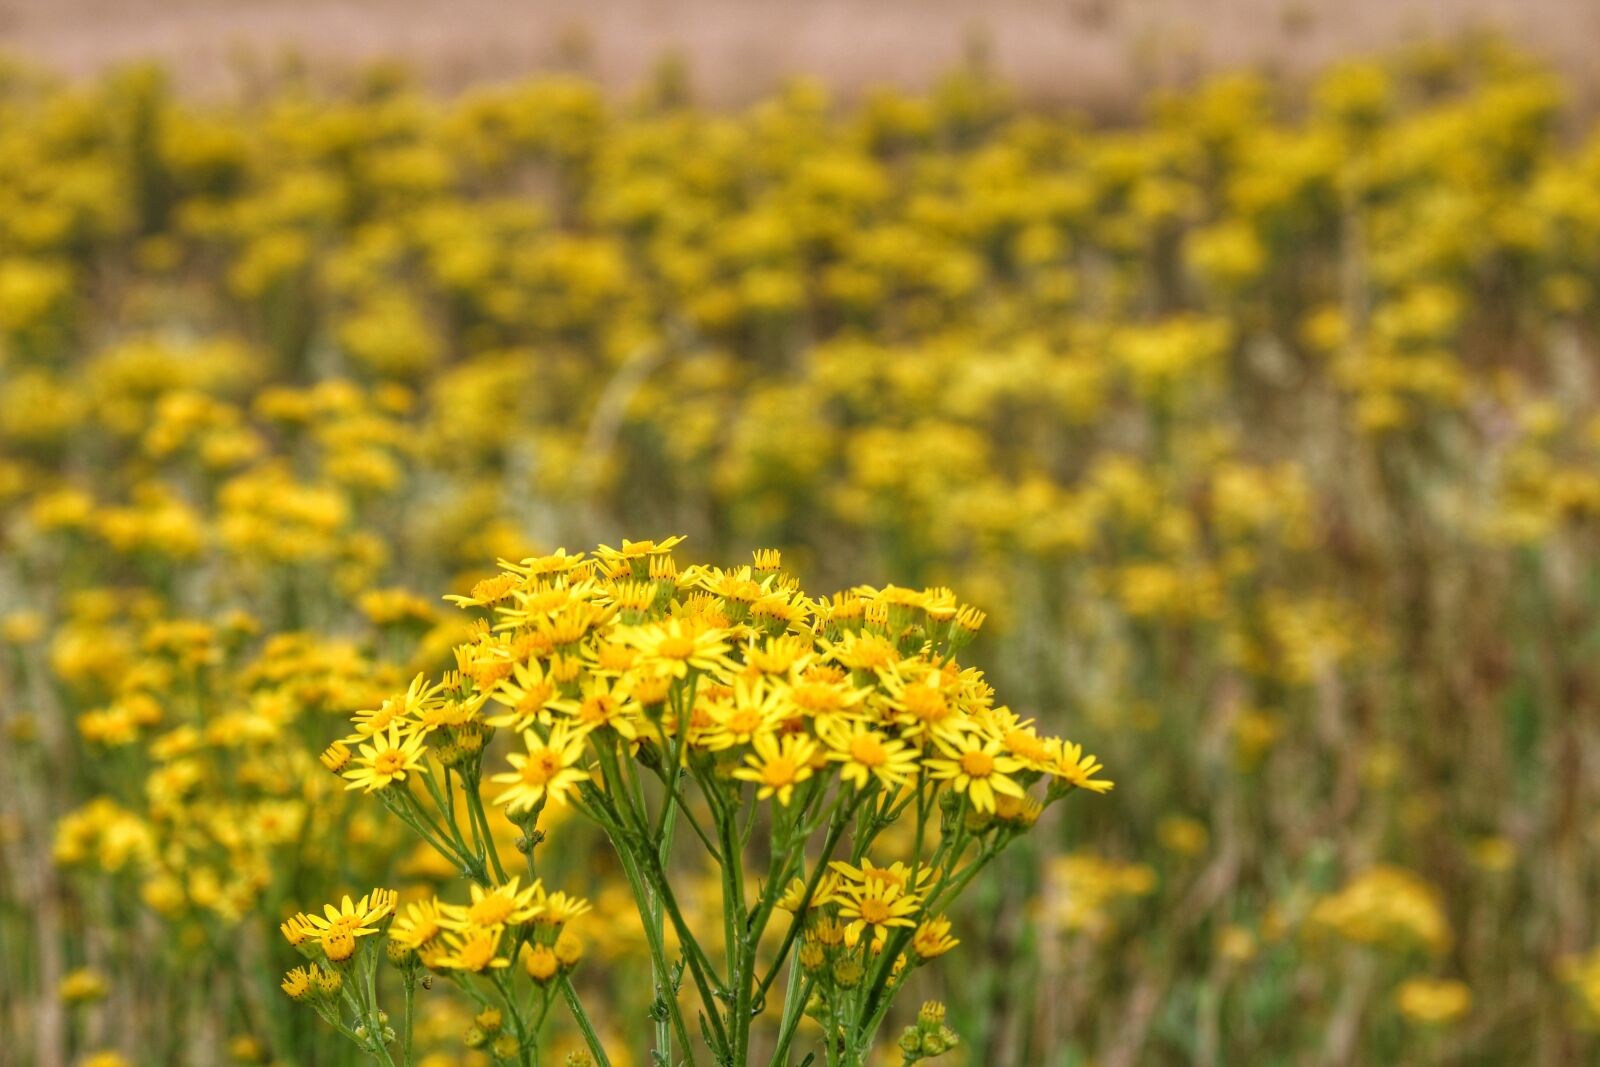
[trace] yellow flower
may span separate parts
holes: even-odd
[[[756,736],[753,741],[754,753],[745,756],[746,766],[734,770],[733,778],[758,783],[757,800],[776,795],[779,804],[786,806],[790,801],[795,785],[810,778],[814,772],[811,763],[819,751],[815,741],[805,735],[786,735],[781,740],[770,734]]]
[[[686,678],[690,670],[711,671],[731,668],[725,631],[683,619],[672,619],[662,624],[624,629],[617,634],[619,640],[636,648],[641,652],[641,667],[649,667],[658,673],[681,679]]]
[[[541,882],[536,880],[525,889],[519,889],[521,876],[516,876],[504,885],[487,890],[475,883],[470,887],[471,903],[467,905],[438,904],[439,922],[451,930],[461,931],[498,929],[507,925],[529,921],[540,915],[545,907],[545,893]]]
[[[316,989],[317,966],[313,964],[308,968],[303,966],[294,968],[287,972],[280,986],[288,996],[297,1001],[304,999]]]
[[[698,740],[707,750],[718,751],[751,742],[757,735],[769,735],[775,732],[793,709],[777,687],[768,685],[761,680],[751,681],[741,678],[735,683],[730,700],[711,703],[708,710],[711,724],[699,734]]]
[[[377,925],[393,911],[397,896],[394,891],[379,888],[353,902],[348,894],[344,895],[338,907],[327,903],[323,915],[300,913],[289,920],[281,927],[290,944],[299,944],[308,937],[318,937],[325,940],[331,935],[347,935],[353,938],[378,933]]]
[[[383,789],[396,781],[403,781],[409,772],[427,773],[425,765],[425,738],[420,734],[401,735],[399,724],[391,726],[387,733],[373,734],[372,743],[359,744],[355,768],[342,775],[347,781],[346,790],[363,789],[367,794]]]
[[[848,921],[844,931],[847,946],[855,947],[864,931],[871,929],[874,942],[882,942],[890,927],[911,927],[915,925],[912,917],[920,907],[920,898],[884,881],[872,880],[861,885],[844,887],[839,905],[839,916]]]
[[[443,931],[443,921],[438,900],[430,899],[409,904],[404,914],[397,917],[389,932],[390,940],[410,949],[419,949],[435,939]]]
[[[918,772],[918,752],[902,741],[890,738],[868,725],[851,722],[832,727],[822,726],[821,732],[828,749],[829,759],[843,764],[840,774],[842,780],[853,783],[857,788],[865,788],[869,778],[875,778],[889,789],[909,784]]]
[[[515,770],[491,776],[492,782],[511,786],[494,798],[495,804],[506,804],[510,813],[532,808],[550,798],[562,804],[578,783],[589,780],[589,772],[575,766],[582,755],[587,731],[583,729],[572,730],[567,722],[561,722],[551,729],[548,740],[541,740],[531,729],[523,732],[527,753],[510,753],[506,758]]]
[[[442,951],[429,957],[429,965],[448,970],[459,970],[475,973],[508,967],[510,960],[498,954],[503,927],[482,929],[473,927],[462,933],[450,932],[443,936]]]
[[[1114,786],[1114,782],[1093,777],[1105,768],[1094,755],[1085,755],[1081,745],[1053,738],[1047,742],[1049,749],[1049,759],[1045,765],[1045,770],[1058,781],[1068,785],[1101,794],[1109,792]]]
[[[931,959],[946,953],[958,945],[960,941],[950,936],[951,924],[944,916],[934,916],[926,919],[918,926],[912,939],[912,946],[917,955],[923,959]]]
[[[969,734],[954,741],[938,738],[935,742],[948,758],[929,758],[925,765],[930,778],[948,780],[957,792],[966,794],[974,809],[979,812],[994,813],[996,793],[1021,798],[1024,794],[1023,787],[1007,775],[1022,769],[1021,762],[1002,754],[1002,742],[997,738],[987,738]]]
[[[527,663],[516,663],[512,669],[512,677],[501,681],[493,692],[493,699],[509,708],[509,713],[488,717],[487,724],[497,728],[508,728],[520,732],[536,724],[548,725],[551,720],[549,708],[557,696],[557,688],[538,661]]]
[[[87,968],[80,968],[65,975],[59,983],[57,991],[59,997],[70,1004],[97,1000],[105,996],[107,989],[105,978],[97,971]]]
[[[1400,1010],[1407,1018],[1422,1024],[1443,1025],[1459,1019],[1469,1011],[1472,1003],[1471,989],[1463,982],[1445,979],[1413,978],[1402,983],[1396,994],[1396,1002]]]

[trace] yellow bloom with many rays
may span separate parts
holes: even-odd
[[[545,892],[541,881],[537,880],[525,888],[520,888],[520,876],[515,876],[506,884],[486,889],[476,883],[470,886],[471,902],[465,905],[437,903],[440,924],[453,931],[486,930],[528,921],[541,915],[546,905]]]
[[[681,679],[686,678],[691,670],[700,671],[732,670],[732,663],[728,657],[729,647],[724,630],[703,625],[687,619],[675,618],[660,624],[622,629],[616,636],[620,640],[639,649],[641,653],[641,665],[653,668],[656,672]]]
[[[499,955],[503,926],[485,929],[474,927],[461,932],[447,932],[442,936],[441,951],[428,957],[428,965],[446,970],[456,970],[476,973],[509,966],[509,958]]]
[[[838,906],[840,918],[848,921],[845,928],[846,944],[852,948],[856,945],[864,931],[871,930],[873,943],[882,942],[890,928],[915,926],[913,917],[920,908],[920,898],[888,882],[872,880],[859,885],[844,885]]]
[[[564,804],[568,794],[581,782],[589,780],[589,772],[575,765],[582,756],[587,730],[581,727],[574,728],[563,720],[551,729],[548,739],[540,739],[532,729],[522,732],[527,752],[508,754],[507,759],[514,769],[491,777],[493,783],[511,786],[495,797],[495,804],[506,804],[510,813],[532,808],[548,799]]]
[[[919,957],[926,960],[945,954],[961,943],[950,935],[951,922],[942,915],[925,918],[918,926],[912,938],[912,948]]]
[[[903,891],[908,889],[920,893],[933,879],[936,872],[932,866],[924,866],[917,871],[913,886],[912,868],[900,861],[895,861],[887,867],[878,867],[869,859],[863,859],[859,868],[841,860],[832,861],[829,868],[842,878],[861,886],[871,882],[879,882],[893,886]]]
[[[409,903],[404,913],[397,916],[389,931],[390,940],[410,949],[421,949],[440,935],[444,928],[444,918],[436,898]]]
[[[336,908],[333,904],[325,904],[322,916],[315,913],[300,913],[288,920],[280,927],[291,945],[297,945],[308,937],[324,938],[339,934],[355,937],[378,933],[377,925],[393,911],[397,898],[396,891],[378,888],[354,901],[347,893]]]
[[[750,742],[757,736],[776,732],[782,723],[794,710],[781,687],[756,679],[739,678],[727,699],[712,702],[706,708],[711,723],[697,736],[698,743],[710,751],[719,751]]]
[[[883,687],[888,695],[887,710],[890,719],[901,726],[905,736],[951,741],[959,737],[971,727],[958,702],[960,695],[944,673],[921,662],[904,665],[900,670],[881,674]]]
[[[539,661],[515,663],[511,677],[500,681],[492,693],[493,700],[509,709],[504,713],[487,717],[488,725],[498,728],[507,728],[520,732],[536,724],[547,725],[551,722],[550,706],[558,699],[558,688]]]
[[[812,762],[820,751],[815,741],[806,735],[787,735],[780,739],[773,735],[756,735],[752,743],[755,751],[745,757],[746,766],[733,770],[733,778],[758,783],[757,800],[776,795],[779,804],[787,806],[796,785],[810,778],[813,773]]]
[[[1008,775],[1024,768],[1021,762],[1004,755],[1002,742],[997,738],[968,734],[952,740],[936,737],[936,743],[946,757],[928,759],[924,765],[930,777],[949,781],[953,789],[966,795],[976,811],[994,813],[996,793],[1021,798],[1024,794],[1024,788]]]
[[[413,679],[405,692],[386,698],[377,709],[359,711],[352,718],[356,731],[344,740],[353,743],[384,733],[397,726],[404,728],[407,721],[420,721],[430,706],[445,703],[441,694],[443,686],[439,684],[428,684],[424,675],[419,673]]]
[[[820,877],[806,906],[812,908],[834,903],[840,899],[840,888],[842,880],[837,872],[830,869]],[[793,913],[800,909],[808,883],[804,879],[796,878],[791,881],[775,904],[777,908]]]
[[[1114,781],[1093,778],[1105,768],[1096,756],[1085,754],[1080,744],[1053,738],[1047,741],[1049,756],[1043,768],[1059,782],[1100,794],[1108,793],[1114,786]]]
[[[827,747],[829,759],[841,763],[840,778],[864,789],[870,779],[876,779],[888,790],[909,784],[918,773],[919,753],[905,742],[888,736],[868,724],[836,720],[837,725],[823,724],[819,730]]]
[[[549,706],[551,710],[569,716],[574,727],[586,731],[602,727],[610,727],[629,741],[637,739],[639,732],[639,705],[631,698],[628,681],[603,675],[591,674],[583,677],[577,699],[553,701]]]
[[[394,782],[404,780],[409,772],[428,773],[424,761],[426,753],[425,736],[417,734],[402,735],[397,724],[391,726],[387,732],[373,735],[371,742],[360,744],[353,768],[341,776],[348,780],[347,791],[361,788],[364,792],[371,793],[385,788]]]

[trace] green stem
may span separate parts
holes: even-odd
[[[569,974],[562,974],[558,981],[564,998],[579,1028],[598,1067],[610,1067],[610,1062],[600,1042],[593,1026],[579,999],[573,986]]]

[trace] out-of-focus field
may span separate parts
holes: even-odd
[[[285,913],[372,884],[422,890],[454,881],[373,804],[350,799],[316,752],[419,670],[441,671],[466,624],[439,596],[493,572],[493,559],[681,531],[700,559],[737,559],[772,544],[812,590],[870,581],[952,586],[991,617],[964,660],[983,666],[1014,710],[1100,754],[1118,788],[1049,821],[957,919],[962,943],[918,990],[945,998],[964,1045],[943,1062],[991,1065],[1568,1064],[1595,1062],[1600,969],[1594,902],[1600,868],[1600,383],[1600,146],[1558,75],[1492,42],[1343,64],[1291,99],[1255,76],[1223,76],[1112,129],[1021,102],[989,67],[960,67],[921,94],[874,93],[845,105],[803,82],[735,110],[687,103],[684,69],[668,65],[624,99],[573,76],[431,96],[386,66],[333,95],[284,74],[235,103],[184,97],[148,68],[72,85],[8,67],[0,84],[0,1059],[27,1064],[330,1063],[334,1050],[276,987],[295,957],[277,933]],[[640,940],[591,840],[557,826],[540,864],[594,899],[584,976],[616,1063],[644,1063]],[[460,1044],[472,1010],[440,993],[417,1031],[434,1064],[489,1062]]]
[[[1545,57],[1588,97],[1596,88],[1592,43],[1600,33],[1600,6],[1569,0],[1076,0],[871,0],[811,0],[454,0],[446,5],[397,0],[0,0],[0,46],[69,74],[86,77],[126,62],[157,59],[190,91],[232,90],[242,72],[270,71],[286,57],[332,75],[355,62],[401,60],[433,88],[448,91],[550,69],[579,69],[613,89],[628,89],[647,79],[664,54],[679,56],[693,68],[699,98],[715,104],[746,103],[795,75],[815,76],[843,93],[884,85],[923,90],[976,47],[984,48],[1023,96],[1124,113],[1150,88],[1249,65],[1297,80],[1340,58],[1492,29]]]

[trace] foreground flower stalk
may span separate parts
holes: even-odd
[[[545,887],[536,875],[541,816],[550,806],[569,806],[605,833],[636,904],[653,970],[654,1064],[789,1065],[807,1040],[819,1046],[798,1061],[862,1067],[908,975],[960,944],[946,913],[993,859],[1073,790],[1109,791],[1098,761],[999,704],[981,672],[956,662],[984,618],[945,589],[859,588],[824,599],[809,598],[772,550],[757,552],[752,566],[677,566],[673,539],[521,560],[451,600],[480,615],[444,678],[424,679],[354,718],[354,733],[324,753],[325,766],[379,801],[457,867],[470,884],[469,903],[415,902],[387,928],[388,954],[406,978],[406,1035],[418,976],[445,975],[483,1009],[468,1040],[505,1063],[539,1064],[541,1033],[557,1000],[573,1017],[595,1064],[610,1064],[570,976],[583,948],[565,924],[589,906]],[[322,1015],[384,1063],[395,1062],[368,968],[346,1018],[314,999]],[[708,862],[720,872],[720,923],[690,922],[682,897],[687,872]],[[956,1044],[937,1005],[927,1005],[900,1045],[904,1063],[933,1056]],[[526,869],[510,876],[495,841],[490,808],[517,826]],[[378,931],[394,900],[374,893],[384,913],[346,902],[352,939]],[[345,942],[326,933],[301,938],[339,974]],[[321,929],[317,917],[296,917],[284,933]],[[487,754],[497,732],[511,742],[505,754]],[[821,1026],[801,1036],[806,1016]]]

